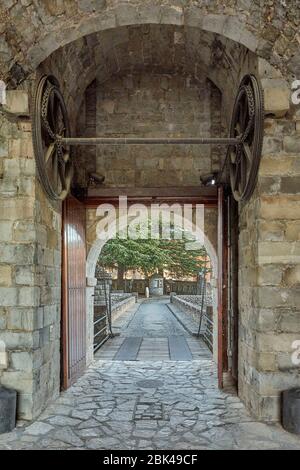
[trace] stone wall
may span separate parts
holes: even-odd
[[[257,188],[249,203],[240,205],[240,301],[239,394],[254,415],[263,421],[276,421],[280,419],[280,391],[300,385],[299,367],[292,362],[292,342],[300,338],[300,288],[299,265],[300,247],[299,243],[300,215],[300,168],[299,164],[300,138],[296,110],[290,108],[290,91],[288,85],[270,68],[264,70],[262,83],[265,89],[266,111],[264,147]]]
[[[13,83],[17,83],[42,62],[56,49],[89,34],[104,30],[111,30],[119,26],[143,24],[154,24],[182,26],[211,32],[240,44],[279,67],[283,72],[287,70],[296,73],[300,71],[298,32],[300,19],[300,11],[295,6],[295,2],[250,0],[214,0],[206,1],[180,0],[62,0],[58,1],[42,0],[17,2],[9,0],[2,0],[0,13],[3,24],[1,31],[1,73]]]
[[[60,264],[61,222],[58,209],[51,207],[37,181],[32,144],[31,125],[28,116],[28,95],[24,89],[9,93],[8,103],[0,119],[0,188],[1,225],[0,236],[0,341],[4,342],[8,355],[8,363],[0,378],[0,384],[18,390],[18,418],[31,419],[39,414],[49,400],[58,395],[60,383],[59,375],[60,371]]]
[[[178,295],[172,292],[171,298],[171,302],[193,318],[194,322],[198,325],[201,312],[202,296],[200,295]],[[212,300],[207,298],[204,304],[204,312],[207,305],[212,306]],[[203,322],[201,331],[205,329],[206,327]]]
[[[195,83],[201,84],[206,78],[222,92],[222,101],[216,92],[211,98],[212,108],[219,111],[222,106],[223,121],[230,118],[232,104],[241,74],[251,68],[250,63],[256,61],[256,56],[240,44],[212,32],[207,32],[195,27],[183,27],[178,25],[140,24],[132,26],[119,26],[112,29],[100,31],[78,39],[58,49],[45,60],[38,69],[40,73],[54,74],[60,82],[71,120],[72,134],[91,136],[96,134],[96,125],[90,125],[96,116],[94,93],[96,85],[101,90],[102,86],[107,90],[107,83],[119,77],[131,76],[125,82],[125,88],[132,89],[133,76],[143,73],[153,75],[157,74],[181,76],[191,83],[190,89],[195,88]],[[219,135],[223,132],[217,117],[212,116],[212,136]],[[86,148],[81,149],[85,163],[92,164],[89,155],[96,149]],[[213,150],[218,158],[219,150],[216,146]],[[231,83],[231,87],[226,87],[227,80]],[[239,63],[239,67],[232,66]],[[142,133],[140,127],[137,132]],[[169,129],[170,136],[173,129]]]
[[[211,136],[212,119],[211,114],[211,96],[219,93],[207,80],[195,82],[190,77],[143,73],[118,78],[98,88],[97,99],[97,115],[96,134],[108,137],[118,136],[153,137],[161,137],[174,136],[184,137],[200,135]],[[177,186],[185,185],[195,186],[199,184],[199,176],[220,168],[220,156],[215,156],[213,163],[211,157],[211,148],[207,146],[108,146],[97,148],[96,171],[106,176],[105,185],[122,187]],[[214,100],[215,108],[214,114],[220,123],[220,97]]]
[[[294,8],[294,2],[228,1],[197,2],[142,0],[98,2],[91,0],[16,2],[4,0],[1,5],[0,51],[1,75],[11,88],[17,86],[48,57],[39,72],[54,72],[60,80],[75,131],[78,111],[88,85],[95,80],[103,85],[97,95],[97,108],[84,110],[97,116],[95,131],[118,134],[123,132],[149,135],[153,132],[192,134],[192,130],[217,134],[221,115],[212,113],[210,126],[200,124],[207,115],[197,116],[193,102],[198,99],[197,110],[204,110],[196,91],[206,89],[206,99],[213,88],[207,78],[213,81],[223,93],[222,122],[228,122],[234,94],[241,75],[249,71],[259,73],[264,79],[266,110],[271,117],[266,121],[266,135],[258,186],[250,202],[240,207],[240,362],[239,393],[254,415],[265,420],[277,420],[279,416],[279,395],[281,390],[299,384],[299,371],[291,361],[292,341],[299,338],[299,132],[295,111],[286,106],[288,92],[279,73],[257,61],[258,56],[266,58],[289,78],[300,71],[299,48],[299,9]],[[10,101],[20,109],[5,109],[6,115],[1,115],[0,166],[0,196],[1,218],[0,245],[0,341],[4,341],[8,352],[8,368],[1,372],[1,383],[19,390],[19,417],[30,419],[38,414],[47,401],[57,395],[59,386],[59,322],[60,210],[49,205],[37,182],[33,158],[27,98],[23,86],[18,89],[19,99]],[[192,149],[155,156],[121,153],[119,162],[106,150],[98,152],[95,168],[106,173],[108,185],[142,185],[198,184],[200,171],[210,170],[221,162],[218,154],[192,154]],[[89,211],[88,229],[89,243],[94,242],[95,212]],[[209,103],[217,111],[218,98],[216,93]],[[125,119],[129,105],[133,107],[132,119]],[[151,127],[147,126],[151,110]],[[82,134],[80,125],[76,132]]]
[[[114,327],[114,321],[115,321],[129,309],[132,308],[137,301],[137,296],[133,294],[133,295],[130,296],[124,299],[117,302],[113,303],[112,308],[112,324]]]

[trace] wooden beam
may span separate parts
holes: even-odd
[[[217,189],[216,187],[170,187],[134,188],[109,188],[101,187],[99,188],[92,188],[88,190],[88,195],[84,198],[84,202],[87,207],[96,207],[104,201],[114,204],[118,204],[119,196],[127,196],[128,201],[129,203],[140,202],[145,204],[149,204],[157,202],[180,203],[197,203],[212,207],[217,207],[218,200]]]

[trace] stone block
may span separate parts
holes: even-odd
[[[1,287],[5,286],[7,287],[11,286],[12,280],[12,267],[8,265],[0,265],[0,285]]]
[[[281,138],[272,137],[268,136],[264,136],[263,142],[262,155],[271,155],[280,153],[282,150],[282,146],[283,146]]]
[[[294,369],[299,369],[299,365],[293,364],[291,352],[287,352],[285,353],[277,353],[276,356],[276,361],[279,372],[280,371],[285,372],[283,371],[289,372],[293,370]]]
[[[282,333],[278,334],[272,333],[264,334],[266,333],[257,333],[257,350],[261,353],[267,352],[270,353],[278,353],[276,352],[284,353],[288,353],[292,354],[292,343],[298,339],[299,339],[299,335],[296,333]],[[276,381],[276,378],[274,378],[274,385]]]
[[[14,264],[20,264],[35,263],[36,248],[33,244],[21,245],[11,245],[2,243],[0,246],[0,258],[3,263]]]
[[[36,241],[37,235],[36,227],[34,223],[32,221],[24,220],[19,220],[14,223],[13,230],[13,236],[15,241],[18,242],[32,242]],[[25,246],[24,249],[26,249]]]
[[[147,18],[147,23],[151,24],[158,24],[160,21],[161,16],[161,12],[160,5],[158,4],[156,5],[152,4],[150,5],[141,3],[139,7],[138,8],[138,13],[139,21],[137,22],[144,24],[145,22],[145,18]]]
[[[25,307],[30,306],[39,306],[40,304],[40,296],[41,296],[39,287],[20,287],[19,289],[19,293],[18,304]]]
[[[300,287],[300,264],[295,265],[297,266],[288,267],[284,272],[283,277],[284,284],[291,287],[296,286]]]
[[[260,202],[260,208],[259,215],[263,218],[269,220],[274,220],[278,219],[287,220],[295,220],[299,219],[300,215],[300,197],[295,195],[277,195],[275,196],[262,196]]]
[[[284,117],[287,113],[289,111],[290,105],[291,92],[289,87],[285,81],[278,79],[274,80],[266,79],[262,79],[262,84],[264,91],[265,115],[272,115],[278,118]]]
[[[268,177],[288,175],[291,174],[293,167],[294,162],[295,164],[295,159],[281,156],[273,157],[263,156],[260,166],[259,171],[259,179],[266,176]]]
[[[284,222],[282,221],[271,221],[259,220],[258,225],[257,223],[258,233],[258,240],[263,241],[284,241],[285,239],[285,232],[286,226]]]
[[[33,336],[31,332],[23,332],[5,331],[1,331],[0,329],[0,341],[4,342],[8,351],[10,350],[21,349],[31,349],[33,345]]]
[[[6,90],[6,104],[3,105],[3,107],[6,112],[20,116],[29,116],[29,107],[28,92],[21,90]]]
[[[256,294],[254,298],[254,303],[255,307],[260,308],[270,308],[285,307],[296,308],[300,300],[300,289],[290,289],[278,287],[263,286],[256,289]]]
[[[272,371],[276,371],[277,369],[276,355],[272,353],[258,353],[257,356],[257,370],[259,371],[263,371],[267,372]]]
[[[274,308],[258,308],[252,313],[253,319],[252,325],[249,321],[248,326],[253,328],[253,330],[261,332],[274,333],[277,329],[277,316],[276,312]]]
[[[31,198],[23,198],[21,199],[17,198],[8,199],[0,200],[0,211],[1,215],[4,220],[28,219],[34,217],[34,200]]]
[[[273,67],[269,62],[264,59],[259,57],[258,60],[258,72],[261,79],[281,79],[282,77],[281,72]]]
[[[284,390],[291,388],[295,388],[299,386],[299,376],[297,372],[287,374],[287,373],[278,371],[277,373],[259,372],[256,375],[257,389],[260,395],[267,397],[276,396],[280,394]]]
[[[44,307],[43,324],[44,327],[48,326],[56,322],[57,315],[57,311],[58,309],[57,305],[49,305]]]
[[[32,140],[29,133],[29,137],[9,140],[8,145],[8,156],[11,158],[15,158],[20,159],[19,164],[23,171],[27,174],[34,176],[35,168],[33,145]]]
[[[36,415],[33,414],[33,397],[32,393],[25,393],[22,391],[18,394],[17,409],[17,414],[19,419],[21,419],[31,421]]]
[[[6,177],[8,176],[5,176],[5,178],[0,179],[0,194],[5,197],[14,197],[18,195],[18,186],[16,183],[16,179],[11,179]]]
[[[164,24],[182,25],[184,21],[184,19],[183,10],[181,6],[172,6],[162,5],[161,8],[161,23]]]
[[[269,265],[265,266],[259,266],[258,269],[258,277],[257,281],[259,286],[265,286],[267,285],[278,286],[281,284],[282,280],[282,271],[280,266],[276,265]]]
[[[39,326],[36,320],[36,310],[33,308],[26,308],[19,307],[13,308],[8,309],[7,318],[7,326],[9,330],[32,331]]]
[[[126,4],[122,3],[124,4],[119,4],[116,8],[115,12],[116,14],[116,21],[118,26],[122,26],[126,25],[137,24],[139,19],[138,11],[136,7],[134,5]]]
[[[0,306],[0,330],[5,330],[7,326],[7,313],[6,308],[1,308]]]
[[[282,177],[281,180],[280,189],[282,193],[291,194],[299,194],[300,192],[300,176],[285,176],[287,177]]]
[[[288,221],[287,225],[286,226],[285,234],[286,240],[293,241],[300,241],[300,221]]]
[[[283,147],[285,152],[294,154],[296,155],[300,153],[300,136],[298,135],[291,136],[285,135],[283,141]]]
[[[257,187],[259,191],[259,194],[264,194],[262,193],[269,194],[275,194],[279,192],[280,190],[281,180],[279,176],[275,175],[270,177],[271,176],[264,177],[260,176],[257,183]]]
[[[19,120],[18,123],[18,129],[23,132],[31,132],[32,130],[32,125],[30,121],[24,120]]]
[[[5,307],[8,306],[14,306],[18,305],[18,290],[14,287],[0,287],[0,305]]]
[[[257,260],[260,265],[265,264],[288,263],[292,264],[296,264],[300,262],[300,243],[298,242],[291,243],[278,241],[279,242],[260,242],[258,246],[258,256]]]
[[[1,378],[2,385],[8,388],[11,388],[19,392],[28,393],[32,392],[33,386],[32,372],[16,371],[4,371]]]
[[[17,285],[24,285],[33,286],[35,281],[34,267],[30,266],[17,266],[15,269],[15,281]]]
[[[289,309],[282,309],[278,315],[278,324],[277,328],[279,332],[288,333],[300,333],[300,314],[299,309],[297,309],[293,310],[288,308]]]
[[[19,352],[12,352],[10,355],[10,362],[11,368],[15,369],[15,370],[27,372],[31,372],[33,368],[33,360],[32,353],[26,352],[21,352],[17,351]]]
[[[269,396],[259,397],[257,405],[258,411],[257,418],[263,421],[268,422],[280,422],[280,412],[281,408],[280,397],[279,393],[274,396]]]

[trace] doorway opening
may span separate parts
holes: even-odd
[[[129,220],[126,229],[127,234],[124,238],[124,232],[115,238],[108,240],[102,248],[96,267],[97,283],[95,288],[94,309],[96,318],[100,307],[107,309],[107,328],[106,334],[112,338],[105,346],[105,357],[115,360],[193,360],[193,355],[186,338],[192,343],[192,350],[199,342],[204,350],[203,338],[210,338],[213,334],[213,310],[210,279],[215,275],[212,271],[210,258],[205,248],[197,239],[201,239],[200,233],[194,236],[182,227],[186,225],[178,214],[184,210],[179,203],[171,207],[173,219],[167,214],[168,208],[166,203],[160,211],[161,218],[156,219],[148,207],[144,207],[144,212],[133,229],[133,221]],[[95,337],[99,336],[97,329],[98,321],[95,317]],[[95,355],[101,359],[103,355],[103,348]],[[142,205],[139,201],[138,207],[141,214]],[[133,213],[134,206],[130,206],[129,213]],[[213,342],[212,336],[209,344],[212,350]]]

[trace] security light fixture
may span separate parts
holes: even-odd
[[[98,185],[103,184],[105,180],[105,176],[101,174],[92,172],[94,173],[89,173],[89,179],[90,183],[92,183]]]
[[[206,186],[216,186],[218,181],[218,174],[216,173],[211,173],[213,174],[209,174],[201,176],[200,175],[200,180],[203,185]]]

